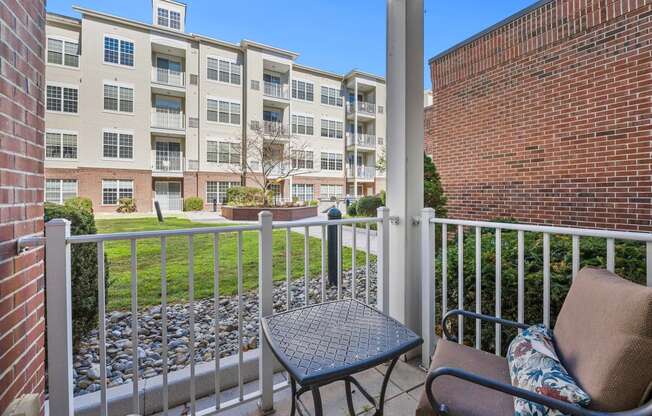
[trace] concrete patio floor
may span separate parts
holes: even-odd
[[[416,361],[405,362],[399,361],[393,371],[387,389],[384,416],[404,416],[413,415],[419,398],[426,375]],[[335,382],[320,389],[325,416],[337,416],[348,415],[344,386],[344,382]],[[358,373],[355,377],[369,393],[378,399],[387,365],[381,365],[374,368]],[[289,415],[291,406],[290,395],[290,389],[286,388],[274,395],[275,410],[274,415],[283,416]],[[219,413],[225,416],[262,416],[255,400],[232,409]],[[354,407],[357,415],[372,415],[374,410],[357,388],[353,386]],[[305,415],[314,415],[314,410],[311,392],[303,394],[298,404]],[[209,408],[214,404],[214,395],[197,401],[197,412]],[[189,415],[189,405],[185,405],[169,410],[168,415],[173,416]],[[222,392],[222,400],[226,401],[238,397],[238,389],[234,388]],[[245,394],[255,391],[258,387],[257,381],[244,385]],[[275,374],[275,383],[285,380],[285,374]]]

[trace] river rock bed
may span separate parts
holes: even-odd
[[[131,381],[133,373],[132,313],[124,311],[114,311],[107,314],[106,335],[107,371],[108,386],[112,387]],[[137,348],[139,372],[139,378],[148,378],[161,374],[163,370],[162,329],[162,315],[160,305],[141,309],[138,315],[138,343]],[[168,371],[175,371],[190,365],[189,330],[189,305],[185,303],[168,305],[167,317],[168,349]],[[94,330],[81,342],[73,358],[74,394],[78,396],[100,390],[100,374],[98,340],[98,331]],[[195,329],[195,344],[194,357],[195,363],[213,361],[215,352],[215,340],[214,299],[210,298],[194,301]],[[236,354],[238,349],[238,297],[234,296],[220,296],[218,307],[219,319],[219,354],[221,358]],[[242,340],[243,350],[255,349],[258,345],[258,293],[254,290],[243,293],[242,297],[243,313],[243,327]],[[274,312],[281,312],[287,310],[287,283],[283,281],[274,284]],[[292,308],[305,306],[304,279],[291,281],[290,290]],[[310,303],[321,303],[321,279],[314,278],[309,281],[309,293]],[[365,267],[357,268],[356,279],[356,298],[365,301]],[[369,292],[370,302],[375,304],[376,294],[376,266],[373,262],[370,266]],[[343,273],[342,298],[351,298],[351,270]],[[337,288],[326,286],[327,300],[337,300]]]

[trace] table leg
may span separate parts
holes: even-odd
[[[319,387],[315,386],[311,388],[311,392],[312,392],[315,410],[315,416],[323,416],[323,410],[321,396],[319,391]]]
[[[296,393],[297,389],[295,380],[291,377],[290,376],[291,388],[291,409],[290,416],[295,416],[296,410],[296,400],[297,402]]]
[[[350,415],[351,416],[355,416],[355,410],[353,405],[352,392],[351,385],[350,381],[345,379],[345,383],[346,395],[347,404]]]
[[[390,376],[397,361],[398,361],[399,357],[395,357],[391,362],[386,372],[383,382],[380,395],[379,402],[375,416],[383,416],[385,396],[388,382],[389,382]]]

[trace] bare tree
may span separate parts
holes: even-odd
[[[291,177],[308,174],[314,171],[314,155],[308,148],[305,140],[300,140],[292,136],[288,130],[280,123],[266,122],[261,126],[257,126],[253,131],[252,136],[246,138],[241,148],[241,156],[244,150],[244,156],[241,165],[234,165],[232,171],[243,174],[261,190],[265,196],[264,204],[269,204],[268,196],[272,186],[276,184],[281,184]]]

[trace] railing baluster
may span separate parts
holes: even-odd
[[[342,232],[343,228],[341,224],[337,226],[337,281],[338,285],[337,290],[337,299],[340,300],[342,299],[342,239]]]
[[[106,312],[105,273],[104,248],[104,243],[101,241],[97,243],[98,284],[98,293],[99,343],[100,371],[101,399],[100,416],[108,416],[107,401],[107,388],[106,365]]]
[[[321,228],[321,287],[321,293],[322,303],[326,301],[326,258],[327,248],[326,244],[327,242],[326,238],[327,234],[327,229],[325,225],[322,225]]]
[[[543,320],[546,327],[550,326],[550,233],[544,233],[543,236],[543,306]]]
[[[366,236],[366,245],[365,266],[365,303],[369,305],[370,299],[370,225],[368,222],[365,226]]]
[[[518,285],[517,292],[517,321],[520,323],[524,323],[524,294],[525,290],[524,267],[524,247],[525,243],[524,238],[524,232],[520,230],[517,233],[517,257],[518,255],[517,266]]]
[[[238,231],[237,236],[237,273],[238,311],[238,377],[239,397],[241,401],[244,395],[244,388],[242,368],[243,364],[243,347],[242,343],[243,321],[243,272],[242,257],[243,235],[242,231]]]
[[[356,273],[357,269],[356,258],[357,247],[356,236],[357,233],[356,224],[354,223],[351,228],[352,230],[352,252],[351,256],[352,260],[351,281],[351,295],[352,299],[356,299]]]
[[[304,288],[305,306],[309,306],[309,227],[305,225],[304,230]]]
[[[215,233],[213,236],[213,267],[214,271],[213,275],[214,295],[214,333],[215,345],[214,349],[215,365],[214,389],[215,393],[215,406],[216,410],[220,408],[221,400],[220,358],[220,342],[219,323],[220,319],[219,310],[219,234]]]
[[[161,254],[161,308],[162,330],[162,362],[163,392],[163,414],[167,416],[169,404],[168,395],[168,344],[167,321],[167,272],[166,268],[167,264],[167,246],[166,237],[164,236],[160,238]]]
[[[428,207],[421,210],[420,230],[421,236],[421,302],[422,306],[421,313],[421,334],[424,340],[421,352],[421,363],[424,368],[430,368],[430,358],[434,352],[436,335],[435,336],[436,320],[436,277],[434,267],[435,243],[435,224],[430,221],[435,215],[434,209]]]
[[[498,227],[495,231],[495,298],[495,316],[498,318],[502,318],[502,230]],[[502,345],[502,326],[499,324],[495,324],[495,354],[499,356],[501,355]]]
[[[613,273],[615,270],[615,240],[612,238],[608,238],[607,241],[607,249],[606,247],[607,255],[607,270]]]
[[[647,285],[648,287],[652,287],[652,242],[647,242],[646,245],[646,265]]]
[[[286,294],[287,310],[291,309],[291,266],[292,268],[291,259],[291,228],[288,227],[286,230],[286,289]]]
[[[572,235],[572,281],[576,278],[580,265],[580,236],[576,235]]]
[[[481,249],[482,251],[481,231],[481,227],[475,227],[475,267],[476,271],[475,282],[475,287],[476,291],[475,296],[475,305],[476,313],[482,313],[481,310]],[[481,321],[476,318],[475,339],[475,345],[476,349],[481,349]]]
[[[137,300],[138,296],[137,291],[138,287],[137,280],[137,245],[135,239],[131,239],[131,293],[132,347],[132,375],[133,379],[132,404],[132,409],[135,414],[140,414],[139,401],[139,387],[138,378],[139,374],[138,341],[138,309]]]
[[[188,279],[189,287],[188,292],[189,326],[189,350],[190,358],[190,391],[191,415],[195,416],[196,410],[196,394],[195,371],[195,361],[194,357],[195,341],[195,335],[194,328],[195,324],[194,303],[194,242],[193,235],[189,235],[188,240]]]
[[[463,226],[459,225],[458,228],[458,297],[458,307],[460,310],[464,310],[464,265],[463,242],[463,232],[464,234]],[[458,342],[463,345],[464,331],[464,320],[463,316],[459,315],[458,318]]]
[[[274,388],[273,381],[274,358],[270,345],[262,335],[262,323],[260,318],[273,314],[273,300],[274,296],[273,273],[273,217],[270,211],[264,211],[259,213],[258,217],[260,228],[258,235],[258,248],[259,270],[258,282],[259,322],[258,326],[259,336],[259,374],[258,372],[260,398],[259,405],[260,414],[269,414],[273,412],[273,392]]]
[[[447,270],[448,266],[447,261],[447,224],[442,224],[442,257],[441,261],[442,277],[442,318],[448,312],[447,299],[448,282],[447,275]]]

